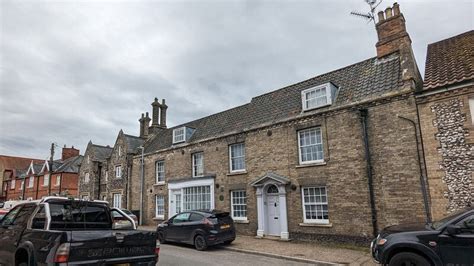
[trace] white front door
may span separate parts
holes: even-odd
[[[270,235],[280,236],[281,230],[280,231],[280,227],[279,196],[277,195],[273,195],[269,194],[268,196],[267,194],[267,213],[268,229],[267,234]]]
[[[169,217],[171,217],[180,212],[181,212],[181,190],[172,190],[170,196],[169,213]]]

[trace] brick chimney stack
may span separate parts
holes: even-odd
[[[165,99],[162,99],[162,102],[160,106],[160,127],[163,128],[167,128],[166,121],[166,112],[168,107],[165,102]]]
[[[148,137],[149,133],[149,128],[151,117],[150,119],[149,114],[150,113],[146,112],[146,116],[143,119],[143,137],[146,138]]]
[[[144,122],[145,116],[144,118],[144,113],[142,113],[141,116],[142,117],[138,120],[140,124],[140,135],[139,133],[140,138],[144,138]]]
[[[161,105],[158,100],[158,98],[155,98],[153,103],[151,104],[152,106],[152,126],[159,126],[159,111],[161,107]]]
[[[79,155],[79,150],[74,148],[74,146],[70,147],[72,148],[67,148],[65,144],[64,147],[62,149],[62,155],[61,160],[63,161],[65,160]]]
[[[411,40],[406,30],[405,20],[404,16],[400,12],[399,6],[396,2],[392,7],[385,8],[385,12],[381,11],[378,14],[378,23],[376,24],[376,28],[378,36],[378,41],[376,45],[377,51],[377,57],[380,58],[390,54],[396,52],[405,47],[411,47]]]
[[[393,53],[398,52],[400,59],[400,63],[403,70],[402,78],[404,82],[406,81],[411,88],[418,90],[422,84],[422,80],[416,63],[411,44],[412,42],[406,28],[404,15],[400,11],[400,7],[398,3],[394,3],[392,7],[388,7],[383,11],[378,12],[378,21],[376,24],[376,29],[378,37],[378,41],[376,45],[377,54],[377,58],[381,59]]]

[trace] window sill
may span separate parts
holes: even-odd
[[[226,174],[227,176],[242,175],[247,174],[247,171],[245,170],[240,171],[230,172]]]
[[[164,219],[165,221],[164,216],[157,216],[159,217],[154,217],[153,220],[156,221],[164,221]]]
[[[299,226],[304,227],[323,227],[330,228],[332,227],[332,223],[311,223],[305,222],[307,223],[299,223]]]
[[[234,224],[249,224],[249,221],[247,219],[243,220],[235,220],[234,218]]]
[[[318,162],[303,164],[297,165],[296,168],[303,168],[310,167],[323,166],[327,165],[327,162],[323,161],[322,162]]]
[[[161,186],[165,185],[165,183],[163,180],[162,182],[158,182],[152,185],[155,186]]]

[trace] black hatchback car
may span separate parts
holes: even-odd
[[[229,244],[236,238],[234,223],[228,212],[198,210],[200,211],[192,211],[182,212],[177,214],[166,221],[158,225],[157,229],[157,233],[160,243],[173,242],[179,242],[194,245],[196,249],[201,251],[207,249],[208,246],[219,244]]]
[[[468,208],[431,224],[411,224],[391,226],[384,229],[377,238],[373,240],[371,247],[373,258],[379,263],[390,266],[409,265],[415,265],[419,266],[432,265],[436,266],[447,265],[474,265],[474,208]]]

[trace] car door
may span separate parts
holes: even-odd
[[[0,261],[6,265],[14,265],[14,256],[24,230],[26,229],[28,219],[32,213],[36,206],[36,205],[28,204],[30,205],[21,205],[16,207],[6,215],[2,221],[0,229]]]
[[[204,218],[204,216],[200,214],[196,213],[191,213],[189,220],[183,227],[183,229],[182,233],[184,237],[183,241],[187,242],[192,244],[194,240],[193,238],[194,234],[195,231],[199,229],[204,229],[203,223],[202,221]]]
[[[445,232],[439,236],[439,246],[443,263],[446,265],[474,265],[474,214],[470,214],[454,224],[458,229],[456,234],[449,234]]]
[[[175,216],[171,219],[171,223],[168,224],[167,232],[166,237],[167,240],[176,241],[183,241],[185,238],[183,232],[183,227],[185,226],[189,219],[190,213],[186,212],[185,213],[181,213]]]

